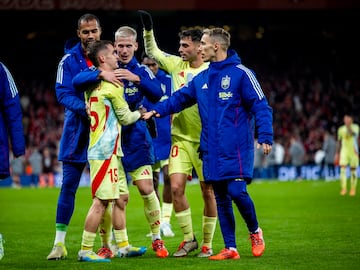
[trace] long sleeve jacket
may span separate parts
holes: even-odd
[[[164,117],[155,119],[157,132],[157,137],[153,139],[154,152],[155,158],[155,162],[162,160],[168,159],[169,157],[171,146],[171,116],[169,115]],[[171,94],[171,79],[170,75],[163,70],[159,69],[155,77],[161,82],[161,86],[163,91],[163,95],[160,101],[167,99]],[[146,98],[144,102],[144,106],[149,112],[154,107],[154,103],[150,103]]]
[[[87,151],[89,139],[89,121],[86,112],[86,108],[84,94],[77,91],[73,86],[72,81],[75,75],[88,68],[88,67],[80,42],[70,49],[65,48],[65,54],[59,63],[58,67],[55,87],[57,99],[60,104],[64,106],[65,112],[63,130],[60,142],[59,155],[59,160],[71,162],[87,162]]]
[[[273,139],[272,120],[272,110],[253,72],[244,66],[235,51],[229,50],[227,59],[223,61],[210,63],[209,68],[196,75],[190,83],[173,94],[170,98],[157,104],[155,109],[161,116],[177,112],[198,102],[198,104],[202,127],[200,142],[200,155],[203,161],[203,169],[205,181],[218,181],[230,179],[251,179],[253,175],[254,153],[254,130],[257,128],[258,142],[272,144]]]
[[[122,147],[124,155],[122,159],[124,168],[126,172],[130,172],[140,167],[141,166],[154,164],[154,153],[151,136],[147,128],[145,121],[138,121],[133,124],[123,127],[122,132]],[[156,102],[161,99],[163,94],[160,82],[155,77],[149,68],[139,64],[135,57],[126,65],[119,64],[120,68],[125,68],[132,72],[140,77],[140,84],[138,85],[126,80],[123,81],[124,85],[124,91],[125,99],[129,105],[131,111],[137,110],[142,103],[145,96],[151,101]],[[74,85],[82,94],[83,88],[100,82],[98,76],[101,71],[89,69],[77,75],[73,80]]]
[[[22,122],[22,112],[18,90],[11,74],[5,65],[0,62],[0,178],[4,178],[10,175],[9,155],[10,151],[9,146],[9,137],[12,148],[13,155],[17,157],[25,154],[25,140]]]

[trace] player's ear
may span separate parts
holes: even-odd
[[[138,49],[138,42],[135,42],[134,45],[134,51],[137,51]]]
[[[100,54],[98,57],[99,64],[100,63],[104,63],[106,59],[106,58],[105,54]]]
[[[220,43],[216,42],[215,42],[213,46],[214,48],[215,53],[220,47]]]

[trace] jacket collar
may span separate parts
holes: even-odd
[[[128,64],[124,64],[120,62],[119,61],[119,65],[121,68],[125,68],[132,69],[139,64],[138,63],[138,62],[136,58],[135,57],[134,55],[133,57]]]
[[[212,68],[221,70],[222,69],[226,66],[229,65],[236,65],[241,64],[241,60],[235,50],[231,49],[229,49],[228,52],[227,57],[225,60],[216,62],[211,62],[209,66],[210,67]]]

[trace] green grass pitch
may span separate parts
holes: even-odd
[[[110,269],[156,270],[213,269],[307,269],[360,269],[360,192],[354,197],[339,195],[340,187],[339,182],[312,181],[292,182],[268,181],[256,181],[247,188],[256,206],[259,223],[263,230],[267,249],[261,258],[252,257],[250,240],[244,223],[236,210],[237,228],[237,242],[241,260],[213,261],[197,257],[195,252],[184,258],[175,258],[171,256],[182,240],[182,235],[173,214],[172,221],[173,230],[176,234],[174,238],[164,238],[166,246],[171,254],[168,258],[156,258],[150,247],[151,241],[144,236],[150,231],[143,214],[143,203],[139,194],[134,186],[130,186],[130,200],[127,210],[127,225],[130,242],[134,246],[146,245],[149,249],[144,256],[135,258],[114,258],[111,263],[86,263],[77,261],[77,253],[80,247],[82,233],[85,217],[91,203],[90,188],[82,187],[77,191],[75,211],[68,230],[66,244],[69,254],[65,261],[47,261],[46,258],[52,247],[54,239],[56,205],[59,189],[37,189],[25,188],[18,190],[7,188],[0,188],[0,232],[5,240],[5,256],[0,262],[0,269]],[[202,239],[201,231],[202,201],[198,184],[189,184],[186,191],[192,210],[194,230],[198,240]],[[224,247],[219,227],[217,227],[213,243],[214,252],[218,252]],[[95,249],[99,247],[100,241],[98,237]]]

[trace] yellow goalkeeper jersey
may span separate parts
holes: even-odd
[[[121,145],[121,125],[128,125],[134,123],[140,118],[140,112],[138,111],[131,112],[124,97],[124,87],[116,87],[112,84],[102,80],[101,83],[91,90],[85,91],[85,99],[89,103],[90,109],[90,135],[88,151],[88,160],[102,160],[109,159],[112,154],[123,156]]]
[[[208,68],[209,63],[205,63],[197,68],[192,68],[188,61],[183,61],[181,57],[169,54],[162,51],[157,46],[153,32],[153,30],[148,31],[144,30],[144,40],[146,53],[153,58],[159,63],[159,67],[169,73],[172,79],[172,91],[176,91],[189,82],[195,75]],[[185,140],[198,143],[200,142],[201,122],[197,104],[196,104],[172,116],[172,125],[171,132],[172,136],[176,136]]]

